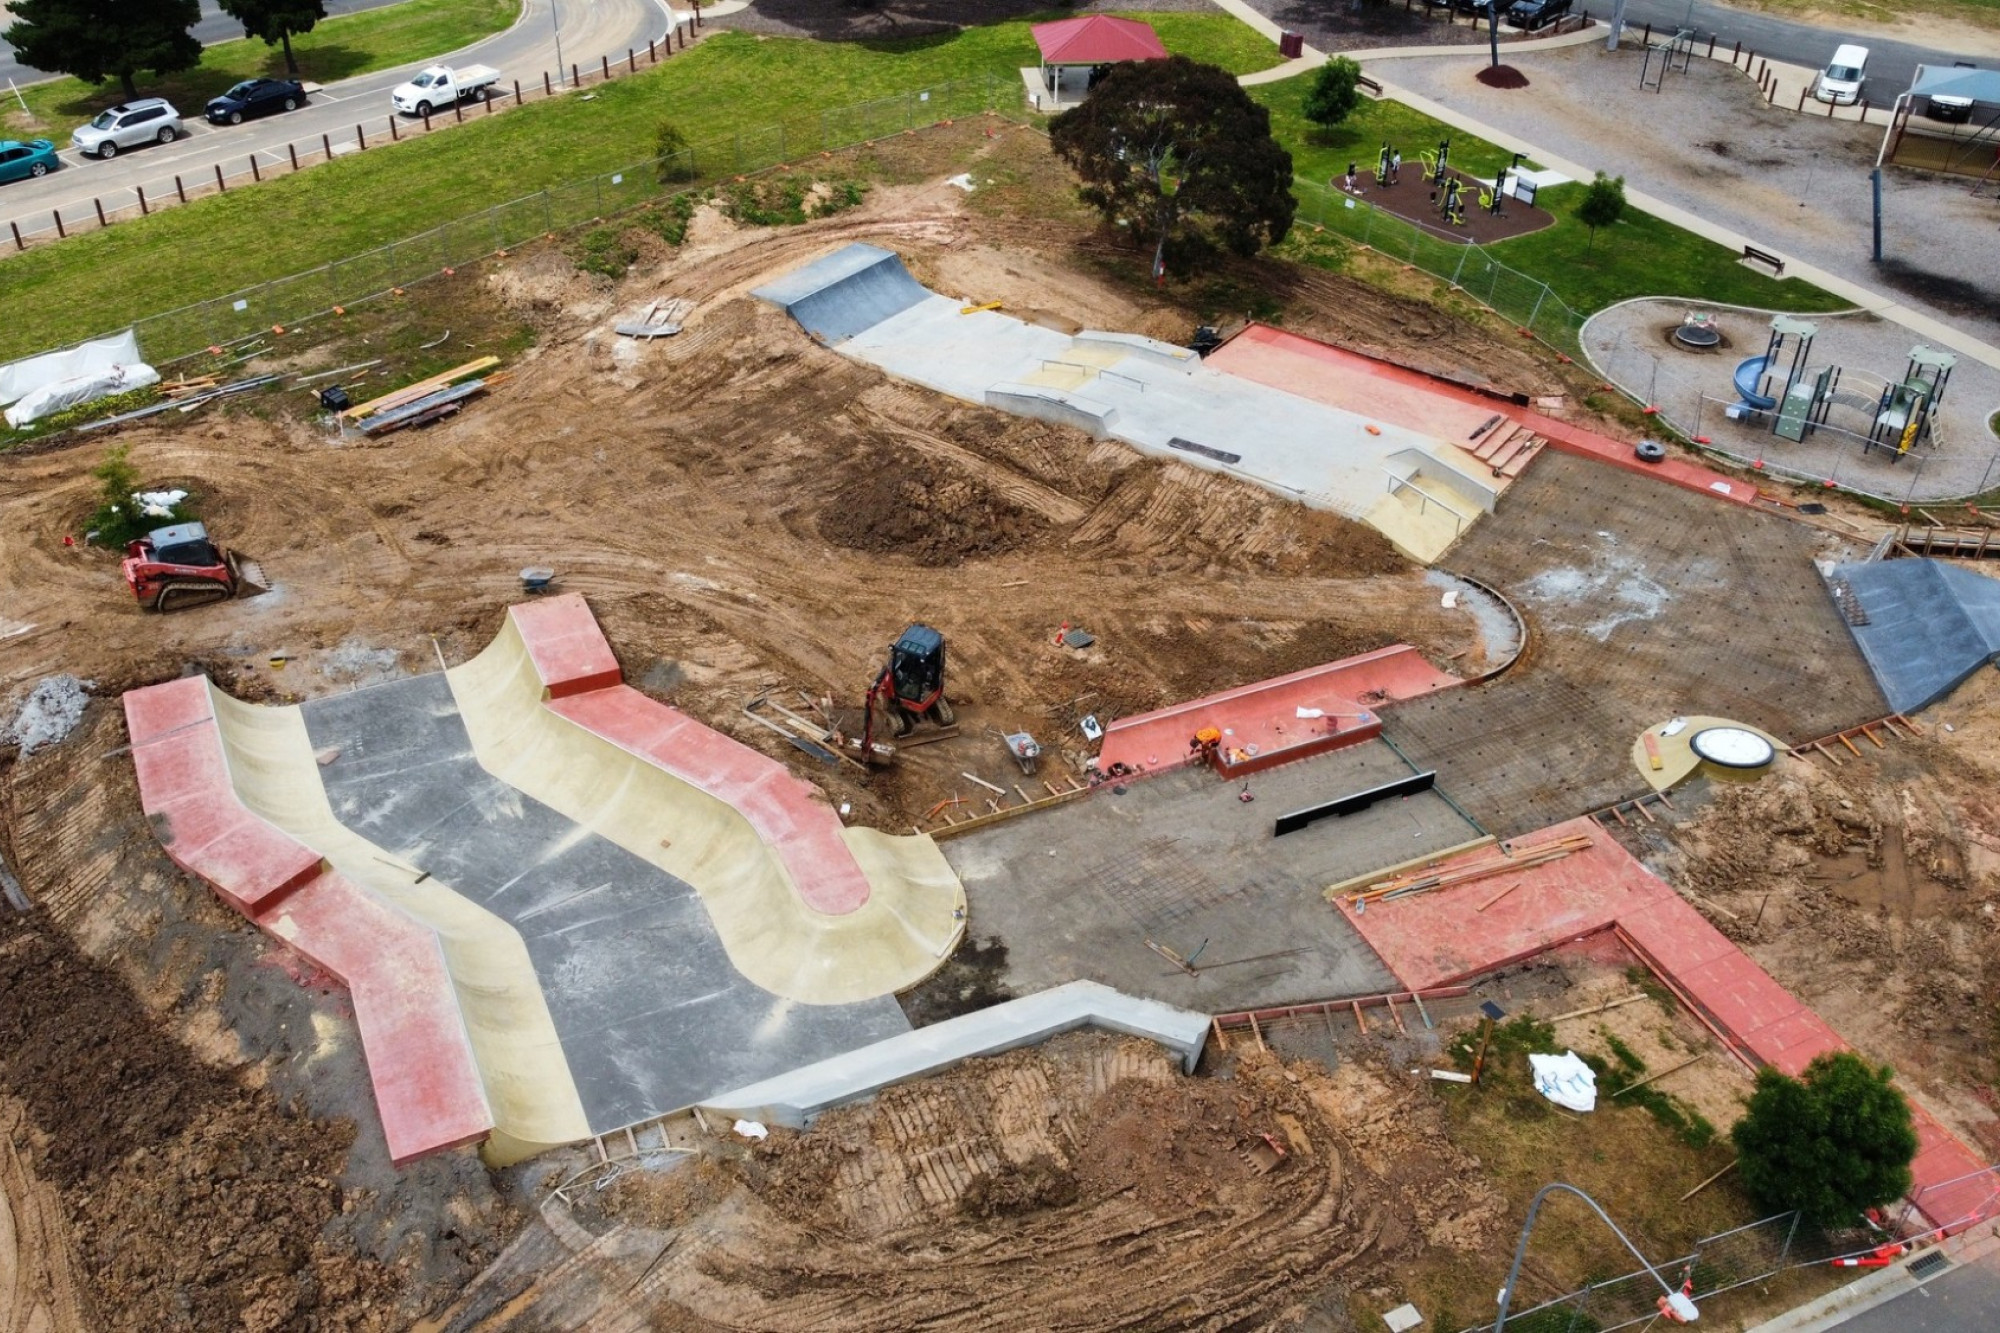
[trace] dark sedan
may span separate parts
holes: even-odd
[[[222,95],[208,101],[205,117],[213,124],[240,124],[245,119],[280,112],[288,112],[306,104],[306,94],[301,84],[295,81],[259,78],[240,82]]]

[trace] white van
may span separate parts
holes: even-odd
[[[1865,68],[1869,54],[1867,48],[1851,44],[1843,44],[1837,48],[1828,66],[1818,75],[1814,87],[1815,99],[1837,105],[1849,105],[1859,101],[1865,78]]]

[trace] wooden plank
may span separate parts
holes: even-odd
[[[1356,1000],[1352,1005],[1352,1009],[1359,1031],[1364,1036],[1368,1034],[1368,1029],[1359,1004]]]
[[[1860,752],[1846,733],[1843,733],[1836,738],[1857,758],[1862,757]]]
[[[1649,729],[1642,734],[1642,742],[1648,758],[1649,766],[1654,771],[1663,770],[1663,761],[1657,739]]]
[[[1262,1036],[1261,1030],[1254,1012],[1250,1016],[1250,1028],[1260,1051],[1269,1051]]]
[[[342,411],[339,417],[345,421],[351,421],[416,400],[457,380],[500,364],[500,358],[488,355],[451,370],[414,383],[365,403],[356,405]]]

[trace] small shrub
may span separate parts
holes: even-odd
[[[156,528],[195,519],[191,500],[184,499],[164,515],[144,515],[133,496],[143,488],[138,469],[129,462],[127,445],[120,444],[113,447],[91,474],[100,484],[100,505],[87,524],[87,531],[95,534],[95,544],[117,550]]]
[[[685,136],[672,121],[663,121],[656,127],[654,146],[658,180],[663,184],[675,184],[695,180],[697,173],[694,155]]]
[[[649,205],[637,214],[638,224],[657,235],[668,244],[677,247],[685,242],[687,231],[697,204],[695,195],[683,191],[656,205]]]
[[[622,229],[615,227],[599,227],[581,236],[573,253],[574,261],[582,271],[614,278],[622,277],[638,257],[637,249],[625,239]]]

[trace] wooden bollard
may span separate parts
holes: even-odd
[[[522,102],[522,94],[519,80],[513,81],[514,95],[517,105]]]
[[[322,136],[323,150],[327,159],[331,161],[332,154],[329,136],[323,132]]]
[[[392,141],[399,141],[400,137],[397,121],[398,117],[393,112],[388,119],[392,138]]]
[[[358,150],[365,151],[367,147],[363,130],[360,124],[355,125]]]
[[[214,165],[214,171],[218,187],[218,193],[226,193],[226,182],[220,164],[218,163]]]
[[[658,63],[658,55],[654,39],[648,38],[649,54],[649,63]]]
[[[628,48],[628,72],[636,72],[636,62],[635,53],[632,48]]]
[[[175,180],[176,193],[182,205],[186,203],[186,196],[181,177],[176,173]]]
[[[255,156],[254,150],[249,156],[248,160],[253,174],[253,182],[261,183],[261,176]]]
[[[608,64],[608,56],[601,56],[602,76],[605,81],[609,81],[611,77]]]
[[[17,223],[10,222],[10,226],[17,249],[24,252],[26,247]]]
[[[101,201],[94,197],[93,202],[100,227],[108,227],[108,223],[101,205]]]
[[[545,70],[543,75],[545,90],[545,96],[552,96],[552,86],[549,74]]]
[[[149,216],[150,210],[142,186],[135,186],[135,193],[142,211],[142,216]]]
[[[52,216],[60,238],[66,238],[66,231],[63,226],[60,216],[59,210],[52,210]]]
[[[580,87],[580,73],[577,64],[573,62],[571,68],[571,87]]]
[[[287,147],[292,169],[295,173],[299,171],[300,167],[296,152],[295,144],[288,142]]]

